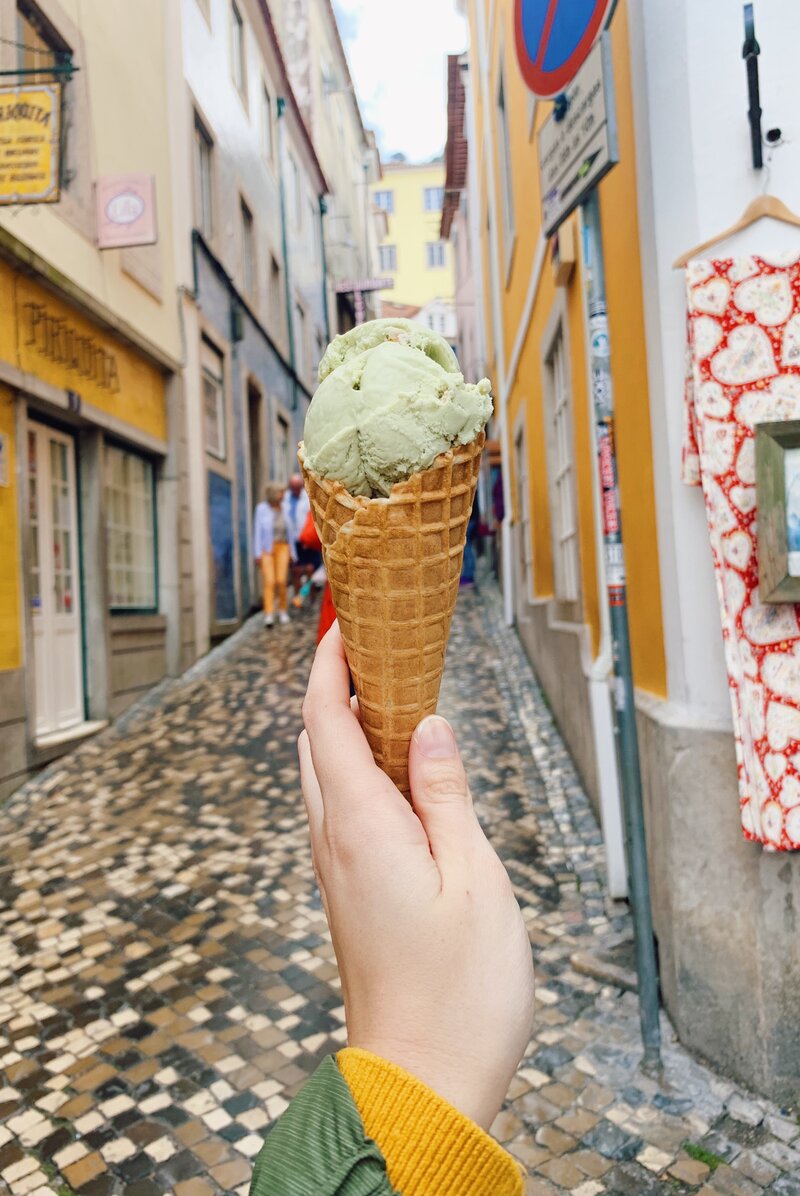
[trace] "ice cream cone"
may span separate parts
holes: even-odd
[[[485,436],[482,431],[474,441],[441,454],[428,468],[393,486],[388,499],[353,496],[340,482],[323,478],[306,467],[302,443],[298,454],[324,556],[328,578],[359,703],[363,727],[376,761],[408,798],[408,755],[411,736],[419,721],[436,710],[451,619],[456,602],[468,521],[474,499]]]

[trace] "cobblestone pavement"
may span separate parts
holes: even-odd
[[[295,741],[313,637],[310,617],[268,635],[254,622],[208,662],[17,794],[0,815],[0,1190],[14,1193],[151,1196],[246,1192],[253,1160],[270,1125],[318,1061],[345,1041],[339,981],[313,877],[295,760]],[[529,928],[538,967],[537,1032],[493,1132],[529,1169],[528,1193],[703,1193],[800,1195],[800,1129],[796,1109],[779,1110],[711,1074],[675,1044],[665,1019],[665,1074],[658,1082],[640,1072],[636,999],[575,970],[573,953],[612,946],[629,935],[628,917],[603,899],[601,846],[596,824],[514,636],[502,627],[495,602],[467,593],[460,601],[440,708],[454,723],[464,750],[481,819],[510,871]]]

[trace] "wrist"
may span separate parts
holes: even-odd
[[[369,1052],[395,1065],[415,1078],[484,1130],[488,1130],[501,1108],[507,1088],[507,1082],[493,1083],[486,1075],[483,1063],[462,1052],[449,1051],[426,1044],[409,1044],[382,1036],[348,1034],[348,1047]]]

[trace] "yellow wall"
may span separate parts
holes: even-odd
[[[70,135],[76,147],[75,156],[86,182],[84,207],[89,209],[83,229],[65,217],[67,203],[0,209],[0,227],[34,250],[58,272],[63,274],[177,361],[182,353],[177,309],[172,204],[172,172],[167,122],[164,115],[168,109],[166,24],[168,7],[159,0],[138,0],[132,4],[95,0],[60,0],[59,7],[64,16],[63,36],[75,47],[79,71],[69,86],[82,97]],[[130,250],[99,251],[96,246],[92,178],[140,171],[155,175],[158,245]],[[160,297],[153,294],[127,271],[144,268],[160,280]],[[181,70],[177,60],[168,69]]]
[[[623,521],[628,569],[631,634],[635,681],[638,687],[665,696],[666,682],[659,575],[636,204],[636,186],[626,2],[621,0],[611,27],[620,144],[620,162],[600,185]],[[488,107],[495,188],[496,231],[501,278],[504,357],[507,367],[520,331],[541,227],[535,132],[551,111],[551,103],[539,102],[531,123],[529,97],[514,55],[513,0],[473,0],[470,7],[471,45],[478,46],[476,22],[493,10],[494,22],[488,36],[490,65],[488,92],[483,94],[475,55],[471,77],[476,93],[478,145],[469,149],[477,154],[478,178],[490,179],[482,139],[484,112]],[[538,597],[549,598],[554,589],[545,415],[543,401],[543,340],[557,302],[549,248],[508,401],[508,424],[512,441],[521,410],[525,409],[533,544],[534,591]],[[577,267],[566,290],[566,331],[569,343],[574,422],[573,429],[582,594],[582,620],[588,625],[595,649],[599,641],[601,604],[606,595],[598,593],[593,491],[595,463],[588,393],[581,272]],[[497,98],[501,68],[504,72],[506,109],[508,114],[515,235],[513,247],[504,243]],[[479,221],[486,242],[486,198]],[[484,243],[487,292],[491,277]],[[487,302],[487,328],[491,331],[491,308]],[[511,253],[508,277],[504,268]]]
[[[20,575],[16,475],[15,414],[15,397],[4,387],[0,385],[0,432],[8,438],[7,486],[0,486],[0,672],[21,667],[21,633],[19,579]]]
[[[453,300],[455,288],[453,253],[452,246],[446,243],[445,267],[428,269],[426,258],[426,243],[440,241],[441,211],[428,212],[423,209],[424,187],[444,187],[445,171],[443,162],[419,166],[418,165],[383,163],[383,179],[371,187],[371,191],[392,191],[394,195],[394,212],[388,216],[388,233],[380,244],[396,246],[397,271],[379,271],[381,277],[391,276],[395,283],[394,289],[381,292],[387,302],[423,306],[435,298]]]

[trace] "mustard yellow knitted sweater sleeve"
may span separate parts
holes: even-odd
[[[486,1132],[416,1078],[394,1064],[363,1050],[347,1047],[336,1055],[336,1062],[349,1088],[368,1137],[374,1141],[383,1155],[392,1188],[403,1196],[523,1196],[523,1179],[520,1167]]]

